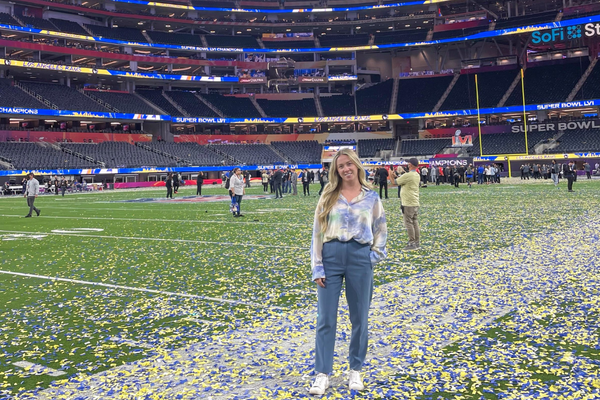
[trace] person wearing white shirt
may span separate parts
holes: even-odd
[[[241,170],[238,166],[233,170],[233,174],[230,179],[230,183],[229,190],[232,196],[233,202],[237,207],[237,209],[234,213],[234,217],[238,217],[243,216],[241,213],[241,206],[242,196],[245,195],[245,187],[243,178]]]
[[[30,208],[28,214],[24,217],[32,217],[32,212],[35,211],[38,217],[41,211],[34,206],[34,202],[39,194],[39,181],[34,178],[34,173],[29,173],[28,176],[29,180],[27,182],[25,193],[24,195],[27,199],[27,203]]]

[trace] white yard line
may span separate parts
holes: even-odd
[[[34,374],[39,375],[43,374],[48,375],[53,377],[57,377],[68,374],[66,372],[50,368],[44,366],[39,364],[35,364],[27,361],[19,361],[12,364],[19,367],[24,369],[32,371]]]
[[[41,275],[23,273],[17,272],[0,270],[0,274],[25,277],[64,282],[93,286],[105,287],[113,289],[117,289],[150,293],[178,297],[192,298],[212,301],[240,305],[244,305],[262,308],[270,308],[283,310],[285,308],[273,306],[267,306],[257,303],[233,300],[183,293],[179,293],[152,289],[110,284],[100,282],[96,282],[56,277]]]
[[[306,227],[308,226],[305,224],[274,223],[255,221],[243,221],[237,220],[223,221],[213,220],[177,219],[156,219],[134,218],[97,217],[64,216],[49,216],[43,215],[39,218],[67,219],[82,220],[95,220],[118,221],[163,222],[201,223],[210,224],[241,224],[264,225],[281,225],[295,227]],[[0,214],[0,217],[15,218],[22,218],[22,215],[14,215]],[[226,215],[224,214],[209,214],[212,215]],[[246,213],[251,215],[251,212]]]
[[[91,234],[66,233],[46,232],[32,232],[8,230],[0,230],[0,233],[19,234],[44,235],[74,236],[79,237],[84,237],[108,239],[129,240],[154,241],[159,241],[202,244],[212,244],[230,246],[236,246],[257,247],[266,248],[289,249],[309,250],[308,247],[291,246],[248,243],[219,242],[215,241],[206,241],[185,239],[157,238],[132,237],[124,236],[93,235]]]

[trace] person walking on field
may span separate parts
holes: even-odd
[[[342,286],[345,280],[346,295],[352,328],[349,350],[349,390],[364,391],[364,384],[360,373],[366,357],[368,346],[368,318],[373,289],[373,266],[386,257],[387,226],[382,201],[376,192],[370,189],[365,172],[355,152],[349,149],[342,149],[334,156],[329,177],[330,182],[324,189],[315,211],[311,250],[312,279],[317,285],[318,294],[315,359],[315,371],[317,375],[309,392],[314,395],[323,395],[329,386],[329,374],[332,374],[337,323],[338,305]]]
[[[41,211],[34,206],[34,200],[38,197],[39,193],[39,181],[35,178],[33,173],[28,173],[28,180],[26,184],[24,196],[27,200],[27,203],[29,207],[29,213],[24,217],[32,217],[32,212],[35,211],[37,216],[39,216]]]
[[[419,187],[420,177],[417,171],[419,162],[415,157],[408,160],[409,172],[404,174],[397,179],[398,185],[402,187],[401,194],[401,199],[403,210],[403,217],[409,240],[407,245],[403,250],[410,251],[420,249],[420,230],[418,222],[418,213],[420,204],[419,197]]]
[[[197,179],[197,194],[195,195],[202,195],[202,187],[204,180],[204,174],[201,170],[198,174]]]
[[[241,204],[242,198],[245,193],[245,186],[243,176],[240,168],[236,167],[233,172],[232,176],[230,178],[230,184],[229,189],[231,196],[233,200],[233,204],[235,204],[236,208],[234,212],[234,217],[244,217],[241,213]]]
[[[166,198],[173,198],[173,175],[170,173],[169,173],[166,180],[165,185],[167,190],[167,194]]]
[[[172,180],[174,193],[177,194],[179,189],[180,184],[179,179],[178,173],[174,173],[173,175],[172,173]]]

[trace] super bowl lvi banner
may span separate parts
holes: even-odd
[[[473,146],[473,142],[472,135],[467,135],[461,136],[461,131],[457,130],[452,138],[452,147],[471,147]]]

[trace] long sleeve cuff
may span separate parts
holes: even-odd
[[[323,278],[327,277],[325,275],[324,266],[322,265],[315,265],[312,270],[312,279],[313,281],[316,279]]]

